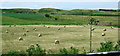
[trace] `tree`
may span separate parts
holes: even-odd
[[[93,18],[92,17],[89,21],[91,25],[92,24],[97,25],[100,21]]]
[[[56,17],[55,20],[58,20]]]
[[[97,23],[97,21],[93,18],[92,18],[89,20],[90,24],[90,52],[92,52],[92,25],[93,23]]]
[[[50,15],[49,14],[45,14],[45,17],[50,17]]]

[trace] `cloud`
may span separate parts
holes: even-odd
[[[0,2],[118,2],[120,0],[0,0]]]

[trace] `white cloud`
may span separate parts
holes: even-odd
[[[0,2],[118,2],[120,0],[0,0]]]

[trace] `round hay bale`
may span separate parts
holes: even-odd
[[[37,29],[34,30],[37,31]]]
[[[97,28],[92,28],[91,32],[92,31],[93,31]]]
[[[63,27],[66,28],[66,26]]]
[[[43,34],[38,34],[38,37],[41,37],[42,35]]]
[[[23,33],[23,36],[26,36],[26,33]]]
[[[57,29],[60,30],[60,28]]]
[[[102,32],[102,36],[105,36],[107,34],[103,33]]]
[[[23,40],[23,38],[21,37],[19,37],[19,41]]]
[[[6,32],[7,33],[8,33],[7,29]]]
[[[111,29],[114,29],[114,27],[111,27]]]
[[[57,40],[55,40],[55,44],[59,44],[61,43]]]
[[[11,25],[8,26],[11,27]]]
[[[35,45],[34,44],[30,44],[29,48],[30,47],[35,47]]]
[[[29,32],[29,30],[26,30],[26,32]]]
[[[33,28],[34,31],[36,28]]]
[[[50,28],[48,25],[47,28]]]
[[[24,30],[26,28],[21,28]]]
[[[106,29],[106,28],[102,30],[104,31],[108,30]]]

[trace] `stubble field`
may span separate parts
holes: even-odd
[[[83,49],[83,46],[88,52],[89,50],[89,42],[90,36],[89,38],[90,32],[89,34],[90,30],[89,31],[90,26],[89,25],[85,25],[85,27],[81,25],[66,25],[65,29],[64,26],[64,25],[45,25],[45,27],[42,25],[17,25],[15,28],[13,25],[10,27],[7,25],[3,25],[2,28],[2,53],[4,54],[10,52],[8,51],[17,50],[24,51],[30,46],[28,45],[39,43],[42,48],[46,48],[45,49],[53,54],[58,53],[60,48],[70,48],[72,46],[77,48],[80,49],[80,53],[82,53]],[[108,40],[115,42],[118,40],[118,29],[116,28],[111,29],[111,27],[103,26],[92,26],[96,28],[93,32],[92,43],[93,43],[92,45],[92,49],[96,51],[96,49],[100,47],[100,42],[110,41]],[[54,44],[54,40],[59,40],[60,42],[60,44]],[[18,39],[19,37],[23,37],[23,41],[19,41]],[[103,33],[107,34],[104,36],[100,35]],[[42,36],[40,37],[38,37],[38,34],[42,34]],[[104,28],[108,29],[106,30],[108,31],[103,31]],[[26,33],[26,36],[23,36],[23,33]],[[35,27],[37,30],[38,31],[33,30]],[[8,33],[6,33],[6,31],[8,28]],[[27,29],[30,32],[26,32]],[[47,28],[47,26],[51,27],[49,28]],[[60,28],[60,30],[57,29]]]

